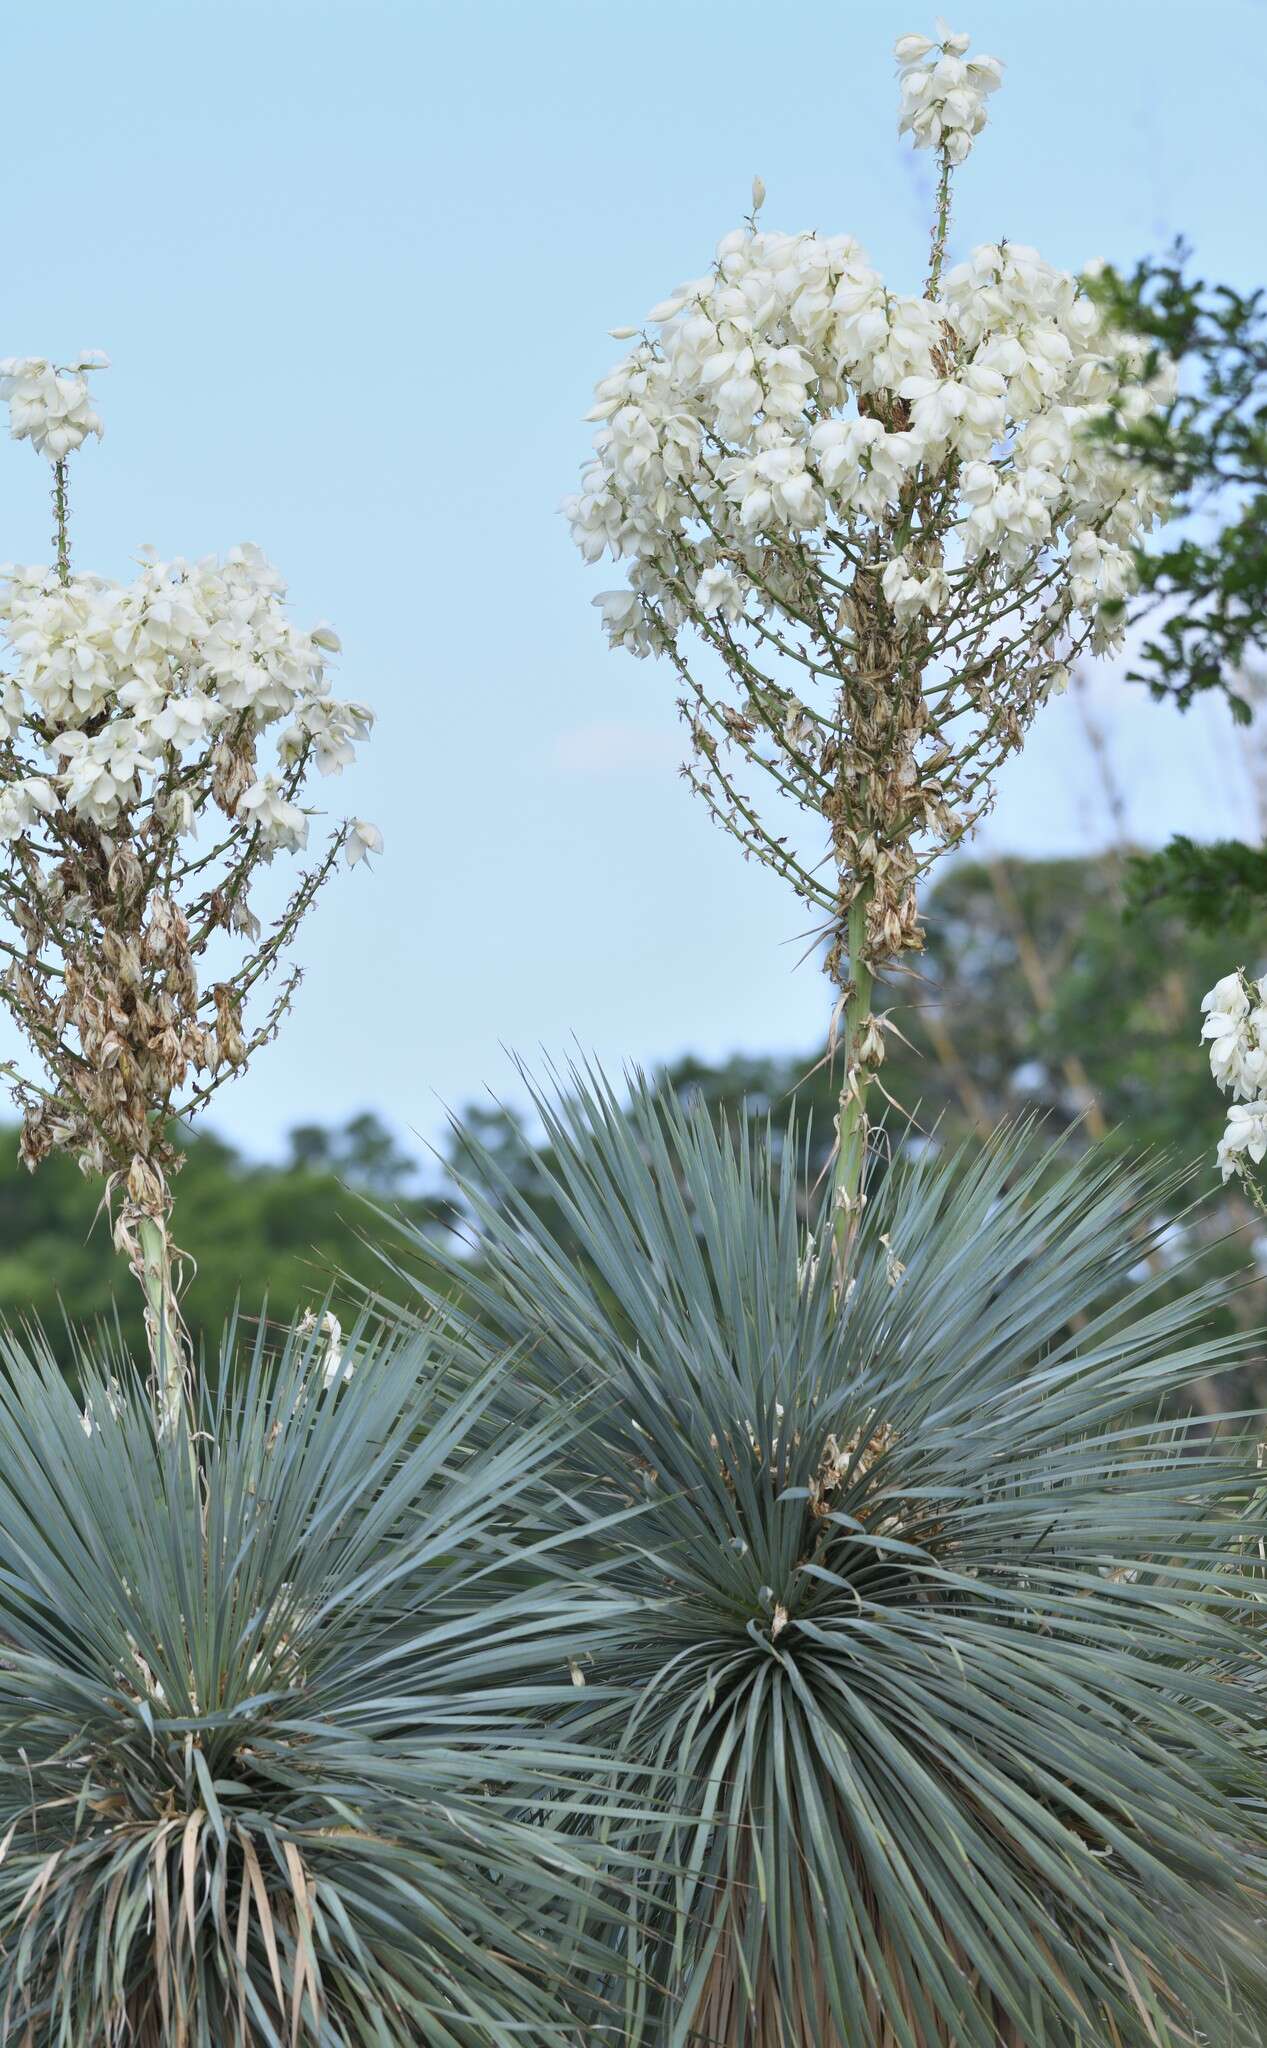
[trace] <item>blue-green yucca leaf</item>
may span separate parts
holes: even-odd
[[[626,1927],[625,1949],[646,1971],[628,2030],[658,2048],[711,2042],[737,2048],[1128,2048],[1257,2042],[1263,2017],[1264,1870],[1258,1769],[1256,1472],[1248,1434],[1159,1419],[1163,1402],[1237,1351],[1202,1335],[1207,1296],[1173,1302],[1146,1260],[1162,1215],[1156,1173],[1086,1160],[1034,1162],[1020,1141],[895,1164],[864,1213],[844,1303],[836,1304],[828,1219],[807,1231],[793,1140],[772,1167],[762,1149],[643,1089],[627,1113],[601,1079],[584,1074],[562,1103],[537,1095],[553,1165],[549,1195],[581,1249],[570,1258],[484,1155],[476,1262],[452,1261],[453,1302],[427,1301],[464,1343],[473,1376],[509,1342],[522,1350],[508,1398],[527,1416],[594,1388],[591,1418],[556,1460],[561,1496],[644,1505],[606,1540],[606,1582],[641,1605],[593,1661],[600,1694],[580,1705],[573,1729],[668,1777],[674,1813],[641,1838],[658,1872]]]
[[[0,1409],[0,2039],[57,2048],[244,2048],[248,2044],[486,2047],[604,2040],[613,2015],[595,1999],[609,1866],[585,1820],[588,1778],[549,1717],[574,1690],[568,1664],[592,1655],[620,1604],[568,1565],[566,1541],[539,1540],[541,1469],[571,1425],[559,1412],[471,1443],[495,1389],[498,1367],[453,1393],[444,1346],[412,1334],[397,1341],[358,1336],[346,1354],[356,1371],[326,1384],[314,1343],[292,1342],[279,1363],[257,1355],[206,1397],[196,1476],[186,1442],[156,1442],[147,1399],[136,1381],[82,1368],[91,1431],[52,1361],[36,1347],[5,1343]]]

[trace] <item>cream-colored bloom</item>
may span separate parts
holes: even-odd
[[[62,460],[80,446],[89,435],[101,436],[103,428],[92,402],[86,375],[89,370],[108,367],[108,359],[99,351],[85,351],[71,364],[60,367],[43,358],[32,357],[0,359],[0,397],[9,403],[11,432],[14,439],[29,439],[37,451],[53,462]]]
[[[354,867],[371,854],[378,855],[384,851],[383,834],[377,826],[365,820],[355,818],[349,825],[344,844],[346,862],[349,867]]]

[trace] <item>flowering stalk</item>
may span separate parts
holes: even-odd
[[[950,224],[952,158],[944,147],[940,153],[939,173],[937,189],[935,218],[932,236],[929,274],[925,295],[930,300],[936,299],[940,285]]]
[[[191,1352],[177,1306],[172,1254],[165,1219],[142,1212],[137,1221],[137,1235],[139,1275],[146,1302],[145,1319],[160,1430],[165,1434],[175,1429],[192,1392],[189,1382]]]
[[[883,1058],[886,1019],[871,1008],[876,982],[922,943],[917,887],[934,860],[963,841],[991,806],[995,775],[1081,652],[1117,645],[1136,542],[1165,506],[1160,486],[1092,430],[1111,413],[1143,418],[1171,388],[1144,347],[1110,329],[1077,281],[1018,244],[987,244],[946,270],[953,175],[981,130],[1002,66],[967,54],[969,39],[939,25],[938,38],[898,38],[902,130],[939,159],[927,281],[918,297],[889,289],[851,236],[763,231],[760,180],[746,225],[721,240],[712,269],[652,309],[644,328],[611,330],[634,346],[597,389],[595,454],[566,510],[584,558],[625,563],[627,583],[596,598],[611,644],[672,662],[693,747],[686,779],[742,850],[779,873],[818,919],[840,1020],[843,1067],[835,1182],[842,1267],[865,1186],[868,1096]]]
[[[55,520],[54,546],[58,578],[64,588],[70,581],[68,474],[67,459],[63,456],[55,462],[53,491]]]
[[[837,1140],[834,1176],[835,1204],[835,1238],[839,1265],[843,1272],[861,1204],[868,1129],[866,1105],[875,1055],[883,1052],[870,1006],[874,978],[866,959],[864,941],[868,903],[865,889],[856,897],[847,914],[848,957],[855,964],[844,1002],[844,1055],[845,1081],[837,1113]]]
[[[338,773],[368,734],[372,713],[332,695],[326,670],[340,643],[326,625],[303,633],[286,615],[284,583],[257,548],[243,545],[221,559],[162,561],[146,552],[128,584],[71,571],[68,459],[100,427],[87,379],[106,359],[91,353],[62,368],[36,357],[0,362],[0,395],[8,399],[13,437],[28,440],[53,466],[54,566],[0,571],[0,910],[18,943],[1,940],[0,996],[35,1055],[41,1075],[4,1068],[22,1112],[21,1155],[31,1171],[54,1149],[72,1153],[85,1173],[102,1175],[116,1212],[115,1237],[144,1291],[154,1393],[163,1430],[176,1427],[192,1360],[179,1309],[179,1261],[170,1237],[171,1189],[183,1157],[173,1127],[195,1114],[274,1037],[299,985],[298,969],[281,972],[290,945],[341,851],[352,866],[383,845],[376,827],[359,820],[338,827],[268,926],[251,905],[256,882],[278,856],[306,848],[313,808],[303,800],[311,771]]]

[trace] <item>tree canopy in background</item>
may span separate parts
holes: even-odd
[[[192,1334],[214,1354],[223,1325],[238,1304],[248,1320],[265,1311],[279,1330],[308,1308],[320,1305],[330,1287],[346,1302],[349,1290],[343,1275],[368,1283],[381,1278],[381,1264],[360,1240],[369,1201],[388,1201],[420,1224],[445,1213],[440,1196],[410,1192],[418,1171],[375,1117],[366,1114],[339,1129],[292,1132],[289,1158],[281,1164],[256,1164],[213,1135],[201,1134],[187,1141],[181,1180],[181,1249],[195,1267],[184,1304]],[[116,1325],[135,1356],[145,1357],[140,1294],[124,1285],[98,1192],[65,1157],[50,1158],[33,1177],[18,1164],[16,1129],[0,1134],[0,1315],[16,1324],[32,1316],[42,1324],[64,1362],[73,1356],[63,1303],[83,1330],[104,1319]]]
[[[1146,338],[1180,367],[1179,393],[1168,410],[1136,421],[1114,420],[1113,438],[1164,477],[1180,518],[1162,531],[1161,542],[1139,551],[1140,588],[1130,613],[1140,632],[1129,677],[1186,709],[1200,692],[1221,691],[1241,723],[1261,714],[1267,691],[1267,294],[1208,282],[1194,273],[1190,252],[1180,243],[1166,259],[1146,259],[1128,275],[1106,269],[1096,288],[1122,326]],[[1177,836],[1165,850],[1136,858],[1132,889],[1138,900],[1171,894],[1198,926],[1249,925],[1255,903],[1267,900],[1267,849],[1229,840],[1205,846]]]
[[[889,985],[882,998],[896,1026],[880,1079],[898,1106],[887,1111],[884,1143],[952,1140],[1028,1114],[1076,1146],[1098,1136],[1128,1152],[1159,1148],[1193,1173],[1177,1207],[1199,1198],[1175,1245],[1198,1250],[1203,1268],[1228,1274],[1228,1319],[1244,1323],[1265,1318],[1267,1287],[1230,1285],[1253,1258],[1251,1210],[1235,1189],[1220,1189],[1213,1163],[1223,1112],[1197,1044],[1199,997],[1226,967],[1226,939],[1185,929],[1181,907],[1162,899],[1123,920],[1121,860],[963,862],[949,871],[929,901],[929,946],[916,976]],[[314,1124],[295,1129],[282,1163],[252,1163],[213,1135],[190,1140],[180,1181],[181,1247],[197,1266],[185,1301],[191,1328],[212,1350],[238,1299],[247,1319],[266,1311],[279,1328],[333,1290],[337,1311],[353,1314],[357,1285],[383,1285],[381,1260],[361,1241],[372,1203],[438,1229],[454,1212],[453,1168],[470,1174],[459,1140],[426,1172],[369,1112],[336,1129]],[[17,1164],[15,1131],[0,1137],[0,1314],[16,1323],[34,1313],[69,1361],[62,1303],[72,1304],[79,1327],[115,1314],[130,1346],[143,1344],[139,1313],[126,1288],[115,1301],[118,1270],[96,1194],[67,1160],[48,1160],[33,1179]],[[797,1058],[746,1056],[716,1067],[686,1058],[670,1071],[677,1090],[701,1094],[720,1117],[771,1116],[777,1127],[793,1108],[812,1121],[814,1170],[828,1162],[838,1079],[822,1049]],[[508,1110],[488,1104],[465,1118],[504,1169],[543,1209],[552,1206],[541,1156]],[[1255,961],[1267,963],[1267,907],[1247,916],[1247,941]]]

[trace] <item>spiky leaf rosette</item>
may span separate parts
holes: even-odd
[[[604,2039],[601,2016],[577,1988],[594,1977],[597,1856],[568,1830],[567,1759],[541,1722],[598,1607],[553,1550],[527,1559],[515,1543],[555,1422],[501,1436],[472,1461],[470,1435],[489,1399],[489,1382],[455,1398],[440,1391],[444,1357],[423,1340],[360,1345],[355,1377],[325,1380],[313,1338],[269,1370],[260,1357],[204,1409],[197,1479],[184,1442],[160,1440],[142,1389],[86,1368],[89,1425],[51,1361],[5,1342],[0,1418],[0,2039],[32,2048],[257,2048],[291,2045],[480,2048]]]
[[[762,1151],[719,1137],[704,1115],[642,1093],[627,1116],[602,1084],[586,1083],[569,1107],[538,1098],[552,1159],[550,1194],[582,1248],[570,1258],[508,1184],[477,1205],[480,1258],[464,1275],[469,1355],[525,1339],[520,1398],[534,1414],[589,1382],[605,1396],[563,1460],[570,1489],[646,1506],[614,1539],[610,1575],[642,1610],[592,1674],[616,1691],[616,1717],[595,1709],[589,1733],[670,1774],[677,1810],[647,1849],[685,1874],[666,1881],[631,1935],[650,1981],[665,1987],[637,2039],[743,2048],[1134,2048],[1256,2041],[1261,1989],[1252,1926],[1264,1908],[1262,1842],[1247,1783],[1249,1696],[1229,1680],[1247,1645],[1253,1452],[1233,1434],[1204,1444],[1196,1426],[1155,1420],[1162,1399],[1231,1355],[1200,1333],[1205,1296],[1164,1304],[1144,1262],[1162,1210],[1155,1177],[1088,1160],[1030,1166],[1018,1138],[977,1154],[897,1163],[869,1204],[839,1311],[826,1223],[807,1232],[793,1144],[776,1170]]]

